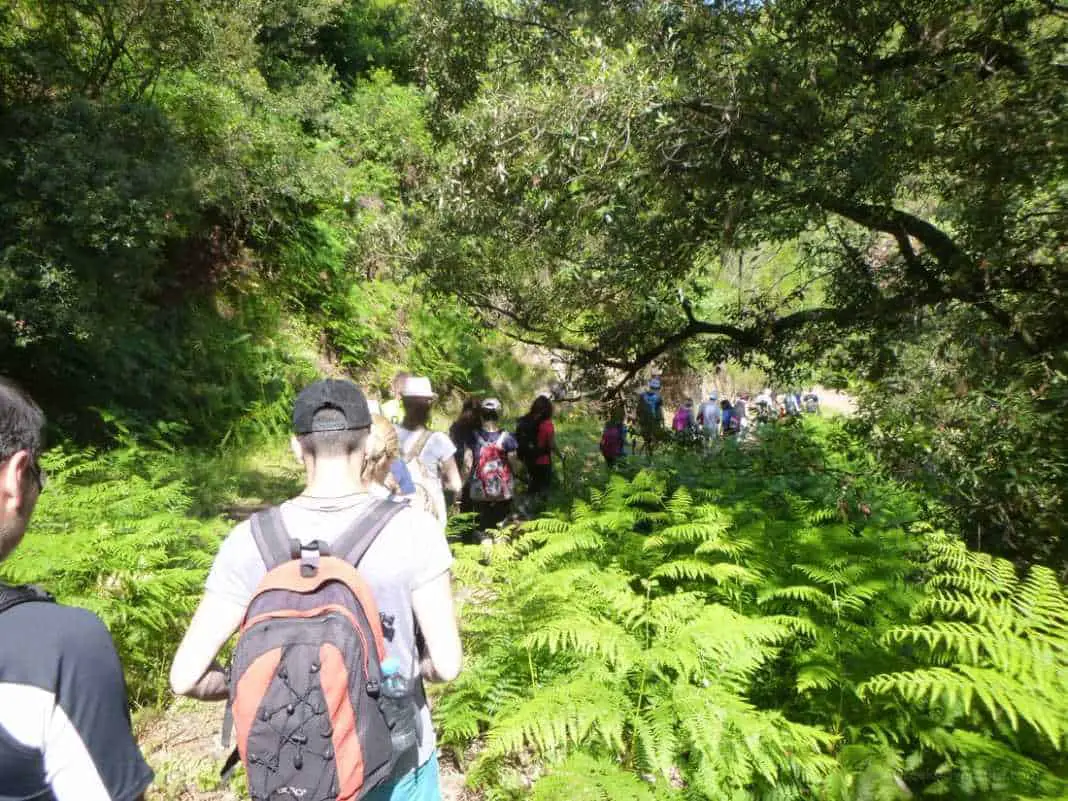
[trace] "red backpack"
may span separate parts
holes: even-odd
[[[253,536],[268,571],[253,595],[239,633],[229,673],[229,697],[223,727],[223,744],[228,747],[231,724],[236,724],[237,749],[222,771],[226,776],[240,758],[247,771],[249,793],[253,799],[291,798],[306,801],[357,801],[389,779],[400,754],[394,754],[390,728],[380,702],[381,663],[386,657],[382,622],[370,587],[356,567],[384,527],[408,503],[379,499],[331,546],[317,541],[305,545],[287,536],[278,507],[254,515],[251,521]]]
[[[471,499],[478,501],[506,501],[513,497],[513,476],[506,452],[502,444],[507,434],[501,431],[495,441],[486,441],[477,433],[476,440],[480,447],[478,461],[473,474],[471,486]]]

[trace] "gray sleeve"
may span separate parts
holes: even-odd
[[[266,570],[254,541],[249,521],[243,521],[234,528],[222,543],[211,568],[205,586],[206,592],[229,599],[238,604],[247,606],[257,586],[265,574]]]

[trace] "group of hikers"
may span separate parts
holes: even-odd
[[[556,448],[551,398],[540,395],[510,433],[502,429],[502,402],[494,397],[468,400],[447,434],[428,428],[436,395],[426,377],[399,375],[391,399],[378,405],[350,380],[324,379],[303,388],[294,402],[290,446],[305,475],[302,492],[237,524],[224,539],[213,561],[198,606],[173,659],[168,680],[175,694],[208,701],[226,701],[221,743],[236,745],[222,775],[243,763],[251,799],[429,801],[441,798],[436,742],[423,682],[451,682],[461,671],[462,651],[452,597],[452,556],[444,528],[449,512],[474,511],[482,541],[511,516],[517,476],[525,474],[531,496],[548,492]],[[133,801],[142,797],[154,778],[133,737],[122,670],[108,630],[92,612],[59,604],[42,587],[0,585],[0,798],[58,801]],[[43,447],[44,414],[29,396],[16,385],[0,380],[0,562],[19,545],[46,480],[39,462]],[[221,656],[236,633],[231,657],[225,667]]]
[[[459,415],[451,424],[447,434],[429,430],[431,406],[436,398],[428,378],[399,373],[392,383],[393,398],[381,404],[372,429],[372,436],[380,427],[384,434],[384,452],[375,451],[376,458],[389,460],[390,470],[384,485],[393,495],[408,496],[415,505],[428,509],[443,526],[450,513],[476,513],[477,522],[472,534],[487,548],[491,543],[494,532],[503,524],[545,502],[553,482],[553,457],[562,458],[556,439],[553,402],[548,393],[540,394],[510,432],[503,424],[503,407],[499,398],[470,396],[464,400]],[[391,424],[396,432],[396,448],[388,441]],[[525,480],[525,493],[518,493],[518,480]],[[516,506],[522,496],[521,509]]]
[[[706,447],[724,438],[745,438],[754,422],[765,422],[819,412],[819,397],[813,389],[803,393],[797,388],[780,394],[767,387],[754,398],[742,391],[733,399],[721,396],[714,389],[705,400],[696,404],[688,397],[679,403],[670,421],[670,431],[677,438],[703,442]],[[615,406],[603,429],[600,449],[610,466],[626,455],[629,440],[632,454],[644,449],[650,452],[657,442],[669,436],[665,427],[661,378],[653,377],[638,397],[635,413],[628,425],[625,408],[621,405]]]

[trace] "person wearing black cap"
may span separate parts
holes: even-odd
[[[421,680],[450,681],[459,674],[462,656],[451,591],[451,554],[441,526],[428,513],[406,507],[392,518],[367,551],[358,568],[371,587],[382,618],[391,621],[386,644],[388,655],[398,659],[405,678],[416,683],[421,725],[417,767],[373,794],[376,800],[385,788],[384,798],[436,798],[438,780],[435,737]],[[292,450],[306,472],[305,491],[278,507],[286,532],[306,545],[315,540],[329,544],[347,530],[374,501],[361,477],[372,417],[364,393],[350,381],[323,380],[306,387],[294,404]],[[222,544],[207,579],[205,593],[172,664],[170,679],[174,693],[212,701],[228,697],[226,676],[215,658],[244,618],[254,591],[267,571],[248,520],[235,526]]]

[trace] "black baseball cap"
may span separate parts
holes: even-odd
[[[316,432],[359,429],[371,427],[372,419],[366,398],[360,388],[350,381],[335,379],[325,379],[313,383],[303,389],[297,397],[294,404],[293,419],[294,430],[298,435]],[[313,424],[314,416],[323,409],[335,409],[341,412],[345,419],[344,423],[338,422]]]

